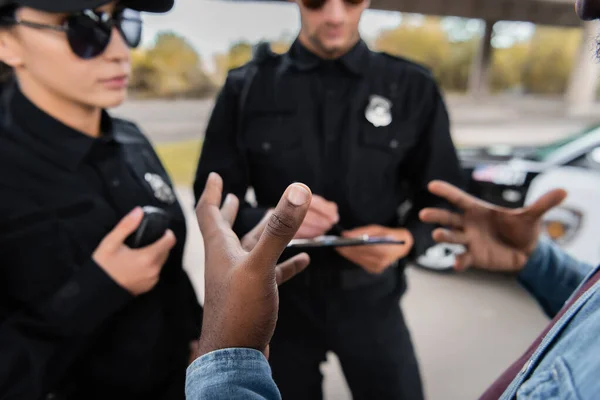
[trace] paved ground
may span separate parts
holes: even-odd
[[[567,133],[576,131],[592,122],[600,119],[600,105],[590,114],[575,118],[565,116],[564,107],[560,100],[513,97],[497,97],[477,102],[461,96],[448,96],[448,107],[452,122],[454,139],[459,144],[489,143],[494,142],[529,144],[550,141]],[[129,101],[113,112],[117,115],[124,116],[137,122],[155,143],[159,143],[202,138],[213,106],[213,100],[200,100],[162,101]]]
[[[428,400],[462,400],[475,399],[496,376],[523,352],[547,322],[537,306],[511,278],[474,272],[463,274],[437,274],[411,268],[408,272],[409,290],[402,303],[420,359]],[[576,118],[566,118],[561,101],[502,97],[476,102],[466,98],[450,96],[448,100],[455,142],[459,144],[504,143],[524,144],[546,142],[578,130],[596,120],[595,115],[600,116],[600,108],[590,115]],[[184,101],[172,102],[150,101],[128,103],[115,112],[138,122],[155,143],[201,138],[213,103],[209,101]],[[201,237],[193,217],[193,200],[188,188],[179,188],[178,193],[188,213],[189,231],[186,264],[199,295],[203,300],[203,251]],[[326,400],[351,399],[336,358],[332,356],[324,366]]]

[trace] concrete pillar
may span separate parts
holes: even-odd
[[[596,91],[600,74],[600,69],[595,56],[596,40],[598,33],[598,26],[596,21],[583,23],[583,31],[582,38],[570,78],[568,87],[565,96],[566,106],[566,110],[569,115],[584,115],[590,113],[596,98]]]
[[[486,20],[484,33],[479,46],[478,50],[475,55],[471,69],[469,79],[469,94],[475,97],[480,97],[489,93],[489,89],[488,85],[490,68],[491,68],[493,50],[491,42],[494,24],[498,21]]]

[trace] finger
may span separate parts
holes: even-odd
[[[174,246],[176,242],[176,238],[172,230],[168,229],[165,233],[160,239],[153,243],[139,250],[151,252],[157,254],[161,254],[167,252]]]
[[[419,214],[419,216],[422,222],[432,224],[437,224],[449,227],[461,229],[464,225],[463,218],[461,215],[451,212],[447,210],[432,208],[427,208],[422,210]]]
[[[467,236],[463,232],[453,231],[441,228],[437,228],[439,229],[434,230],[432,236],[435,241],[439,243],[450,243],[454,244],[467,245],[468,241]]]
[[[366,265],[378,262],[381,253],[375,252],[371,249],[366,249],[366,247],[372,248],[376,246],[349,246],[345,247],[340,247],[336,249],[339,254],[358,265]]]
[[[361,227],[350,230],[343,232],[343,237],[359,237],[365,235],[373,236],[377,236],[385,234],[385,230],[383,227],[372,225],[369,226]]]
[[[143,210],[139,207],[137,207],[123,218],[103,240],[102,242],[103,246],[107,246],[114,250],[120,248],[128,237],[138,228],[143,218],[144,214]]]
[[[278,285],[280,285],[286,282],[304,270],[309,265],[310,261],[309,255],[305,253],[301,253],[286,261],[276,266],[276,281]]]
[[[302,225],[295,236],[295,238],[304,239],[312,239],[323,235],[326,233],[327,229],[311,227],[311,226]]]
[[[430,192],[435,195],[445,199],[457,207],[463,210],[466,210],[474,206],[478,201],[476,198],[468,194],[457,187],[443,181],[433,181],[427,186]]]
[[[273,211],[269,210],[265,214],[259,223],[249,232],[242,238],[242,246],[244,250],[248,252],[252,250],[255,246],[263,232],[267,224],[272,212]]]
[[[321,215],[309,209],[305,218],[302,224],[315,229],[323,231],[329,230],[332,226],[332,223]]]
[[[263,233],[256,246],[250,254],[250,264],[262,269],[266,272],[271,273],[277,261],[302,224],[310,205],[312,194],[309,188],[302,184],[293,184],[289,186],[271,215]]]
[[[469,252],[465,252],[465,253],[455,255],[455,270],[459,272],[465,271],[466,270],[472,266],[472,257],[470,253]]]
[[[217,173],[211,173],[208,178],[203,192],[196,207],[196,214],[200,230],[204,233],[210,232],[221,223],[223,223],[219,209],[221,202],[223,186],[222,178]]]
[[[319,216],[324,217],[332,224],[339,223],[339,218],[338,207],[336,203],[328,201],[323,198],[319,196],[313,196],[310,209],[318,214]]]
[[[228,223],[230,227],[234,225],[239,209],[239,200],[236,196],[232,194],[228,194],[226,197],[222,207],[221,208],[221,214],[226,222]]]
[[[547,212],[551,209],[559,205],[564,201],[567,196],[567,192],[561,189],[557,189],[547,193],[531,205],[525,209],[525,214],[526,216],[536,220],[543,216]]]
[[[156,265],[162,268],[169,257],[171,250],[177,241],[173,232],[169,228],[162,237],[154,243],[143,248],[134,250],[136,252],[139,254],[147,254],[150,259]]]

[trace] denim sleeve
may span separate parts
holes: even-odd
[[[185,391],[187,400],[218,400],[222,399],[233,400],[241,399],[254,400],[262,399],[269,400],[281,400],[281,395],[271,376],[271,369],[264,355],[258,351],[251,349],[233,348],[211,352],[197,359],[188,367]]]
[[[552,318],[558,313],[565,303],[592,270],[592,266],[578,261],[568,255],[549,239],[544,237],[540,241],[537,248],[530,258],[519,276],[519,281],[537,300],[547,315]]]

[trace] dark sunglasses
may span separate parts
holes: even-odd
[[[302,4],[308,9],[315,10],[322,8],[327,1],[328,0],[302,0]],[[348,4],[353,5],[357,5],[361,4],[365,0],[343,0]]]
[[[109,13],[90,10],[86,10],[73,14],[68,15],[63,25],[51,25],[22,20],[16,17],[2,17],[4,23],[21,25],[37,29],[49,29],[66,33],[69,44],[73,52],[82,59],[92,59],[103,53],[110,43],[113,27],[116,27],[129,47],[134,48],[138,47],[142,38],[142,20],[139,12],[129,9],[117,10],[112,17]]]

